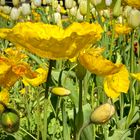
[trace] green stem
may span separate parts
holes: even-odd
[[[80,139],[79,132],[80,128],[81,129],[83,122],[83,116],[82,103],[82,81],[84,80],[79,80],[79,103],[78,108],[77,121],[78,121],[76,135],[76,140],[79,140]]]
[[[124,119],[123,118],[124,108],[124,95],[121,94],[120,97],[119,102],[120,100],[120,120]]]
[[[48,96],[49,88],[50,84],[49,84],[51,80],[51,74],[52,68],[53,60],[49,60],[49,67],[48,74],[46,82],[45,93],[44,106],[44,122],[43,126],[44,124],[43,136],[43,140],[46,140],[47,138],[47,116],[48,102]]]
[[[35,140],[39,140],[37,139],[31,134],[27,131],[21,127],[20,126],[20,130],[24,132],[34,139]]]
[[[113,19],[112,22],[112,34],[110,47],[110,51],[109,60],[111,60],[113,52],[114,41],[115,33],[115,19]]]
[[[90,1],[92,0],[87,0],[87,10],[86,21],[89,22],[90,20]]]
[[[86,122],[80,129],[77,135],[77,139],[75,140],[80,140],[80,136],[84,128],[85,128],[91,124],[90,120],[89,122]]]
[[[130,110],[127,118],[126,125],[125,127],[128,128],[129,128],[129,127],[131,123],[132,118],[133,118],[135,107],[136,102],[135,99],[134,83],[135,82],[131,82],[130,88],[129,92],[130,90],[129,94],[130,92],[130,98],[131,102],[130,106]],[[135,58],[134,53],[134,37],[135,33],[133,30],[131,38],[131,47],[130,52],[131,50],[130,55],[131,53],[130,58],[130,72],[133,73],[134,71],[134,62],[135,64],[134,60],[134,56]]]

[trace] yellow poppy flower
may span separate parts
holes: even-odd
[[[105,93],[106,93],[108,97],[113,98],[113,99],[118,97],[119,96],[121,92],[126,93],[127,93],[127,92],[129,88],[129,82],[130,84],[129,78],[129,74],[127,69],[124,64],[120,69],[120,71],[114,74],[109,75],[105,77],[104,82],[104,87]]]
[[[16,51],[18,50],[11,50],[9,49],[5,51],[6,55],[7,56],[1,55],[0,58],[0,64],[1,68],[0,73],[0,86],[3,86],[5,88],[10,88],[19,78],[23,76],[23,75],[28,77],[32,77],[34,76],[34,72],[31,71],[30,66],[26,63],[22,61],[22,58],[26,57],[25,56],[25,55],[19,52]]]
[[[124,0],[124,2],[125,2],[130,6],[134,7],[138,9],[140,9],[140,1],[138,0]]]
[[[31,78],[26,77],[22,78],[24,79],[22,80],[25,86],[28,86],[29,84],[33,86],[37,86],[45,82],[47,78],[48,72],[48,70],[42,68],[38,68],[35,72],[37,73],[36,77],[31,79]]]
[[[118,35],[126,34],[130,33],[131,29],[128,25],[118,24],[116,24],[115,27],[115,33]]]
[[[115,64],[108,60],[104,58],[101,54],[102,53],[104,49],[102,48],[94,48],[90,49],[86,52],[81,52],[79,56],[79,59],[80,63],[92,73],[96,74],[97,75],[104,76],[116,73],[119,71],[122,66],[122,64]]]
[[[0,102],[4,103],[6,106],[8,104],[9,100],[9,93],[7,89],[2,89],[2,91],[0,93]],[[3,112],[4,108],[2,104],[0,103],[0,113]]]
[[[137,80],[139,80],[140,82],[140,73],[130,73],[131,76]]]
[[[44,57],[52,59],[62,59],[72,58],[78,55],[79,52],[84,49],[89,47],[94,44],[101,38],[101,34],[103,31],[100,25],[92,23],[92,24],[86,22],[80,23],[76,23],[71,24],[68,28],[64,29],[55,25],[45,24],[40,22],[38,23],[25,22],[23,23],[19,23],[14,27],[11,29],[0,29],[0,37],[6,39],[10,41],[14,44],[17,45],[22,46],[31,52],[36,54],[42,57]]]

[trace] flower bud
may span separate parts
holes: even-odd
[[[132,9],[132,7],[130,6],[126,6],[124,9],[123,15],[124,15],[126,19],[128,17],[130,12]]]
[[[73,0],[65,0],[65,6],[68,10],[69,9],[73,7]]]
[[[79,9],[78,8],[76,17],[78,21],[83,21],[83,14],[82,16]]]
[[[5,4],[5,0],[0,0],[0,4],[4,6]]]
[[[23,3],[21,7],[21,11],[24,16],[29,15],[31,12],[30,4],[28,3]]]
[[[106,104],[101,105],[94,110],[91,114],[91,117],[90,118],[92,123],[97,124],[103,124],[107,122],[107,120],[108,122],[110,118],[115,114],[115,110],[114,106],[108,103],[104,103]]]
[[[86,74],[86,69],[79,63],[78,63],[75,69],[76,77],[77,75],[78,80],[83,80]]]
[[[62,87],[52,87],[54,88],[50,88],[50,92],[56,95],[61,96],[65,96],[70,95],[71,92],[69,92],[71,91]]]
[[[77,6],[73,7],[70,9],[70,13],[72,16],[76,16],[77,12],[77,7],[75,7]]]
[[[106,6],[110,6],[112,4],[112,0],[105,0]]]
[[[117,0],[113,9],[113,16],[116,17],[120,16],[121,12],[121,0]]]
[[[7,6],[4,6],[3,9],[3,13],[8,14],[10,14],[11,10],[11,7]]]
[[[19,5],[19,0],[12,0],[12,2],[15,7]]]
[[[97,5],[101,3],[103,1],[101,0],[91,0],[91,3],[96,6]]]
[[[33,0],[34,5],[38,7],[41,6],[41,0]]]
[[[140,26],[140,11],[136,9],[132,9],[134,10],[131,10],[129,16],[127,17],[128,23],[131,27],[135,28],[139,26]]]
[[[12,20],[17,20],[19,18],[20,14],[20,10],[17,8],[13,7],[11,11],[10,16]]]
[[[1,115],[1,125],[4,130],[9,133],[13,133],[18,131],[19,127],[20,119],[19,115],[15,110],[11,109],[10,110],[9,108],[5,110]]]
[[[62,15],[58,12],[57,12],[55,13],[54,14],[54,20],[57,25],[61,27],[62,27],[61,16]]]
[[[81,15],[83,15],[83,16],[87,14],[87,1],[86,0],[82,0],[80,3],[79,8]]]

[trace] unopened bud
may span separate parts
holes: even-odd
[[[121,0],[117,0],[113,9],[113,16],[116,17],[120,16],[121,12]]]
[[[70,13],[72,16],[76,16],[77,12],[77,7],[75,7],[77,6],[73,7],[70,9]]]
[[[21,11],[24,16],[29,15],[31,12],[31,8],[29,3],[23,3],[21,7]]]
[[[19,0],[12,0],[13,5],[16,7],[19,5]]]
[[[5,0],[0,0],[0,4],[3,5],[5,5]]]
[[[128,17],[130,12],[132,9],[132,7],[130,6],[126,6],[124,9],[123,15],[124,15],[126,19]]]
[[[3,9],[3,13],[8,14],[10,14],[11,10],[11,7],[9,6],[4,6]]]
[[[112,4],[112,0],[105,0],[106,6],[110,6]]]
[[[128,23],[131,27],[135,28],[139,26],[140,26],[140,11],[136,9],[132,9],[134,10],[131,10],[129,16],[127,17]]]
[[[62,87],[52,87],[54,88],[50,88],[50,92],[56,95],[61,96],[66,96],[70,94],[71,93],[70,90],[67,89]]]
[[[83,15],[83,16],[87,14],[87,1],[86,0],[82,0],[80,3],[79,8],[81,15]]]
[[[97,5],[101,3],[103,1],[101,0],[91,0],[91,3],[96,6]]]
[[[107,122],[107,120],[108,122],[110,118],[115,114],[115,110],[114,106],[109,103],[104,103],[106,104],[101,105],[94,110],[91,114],[91,117],[90,118],[92,123],[99,124],[103,124]]]
[[[83,21],[83,14],[82,16],[79,9],[78,8],[76,17],[78,21]]]
[[[20,119],[19,115],[15,110],[11,109],[10,110],[9,108],[5,110],[1,115],[1,125],[4,130],[9,133],[13,133],[18,131],[19,127]]]
[[[73,0],[65,0],[65,5],[67,9],[69,9],[73,7]]]
[[[38,7],[41,6],[41,0],[33,0],[34,5]]]
[[[17,8],[13,7],[11,11],[10,16],[12,20],[17,20],[19,18],[20,14],[20,10]]]

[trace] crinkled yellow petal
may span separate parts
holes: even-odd
[[[120,92],[117,92],[111,88],[108,82],[108,79],[105,79],[104,82],[104,89],[107,96],[113,99],[117,98],[118,96],[119,98]]]
[[[92,73],[96,74],[97,75],[104,76],[116,73],[121,69],[122,65],[123,64],[115,64],[108,60],[104,58],[101,54],[101,52],[104,50],[101,48],[96,48],[88,50],[88,52],[84,52],[80,53],[79,58],[80,63],[87,69]]]
[[[140,0],[124,0],[124,2],[125,2],[130,6],[134,7],[138,9],[140,9]]]
[[[116,24],[115,27],[115,33],[117,33],[119,35],[123,34],[127,34],[130,33],[132,28],[131,28],[127,25],[120,24]]]
[[[0,60],[0,76],[4,74],[9,70],[11,66],[6,63],[1,57]]]
[[[5,103],[3,104],[8,104],[9,100],[9,93],[7,89],[2,89],[2,91],[0,93],[0,102]],[[0,113],[3,112],[4,108],[2,104],[0,104]]]
[[[130,73],[131,76],[137,80],[139,80],[140,82],[140,73]]]
[[[126,69],[125,65],[123,65],[118,73],[113,74],[105,77],[104,82],[104,89],[107,95],[112,98],[116,98],[119,93],[124,92],[122,93],[127,93],[129,88],[130,81],[129,80],[129,74],[127,68]]]
[[[71,58],[75,57],[81,50],[87,48],[93,44],[94,44],[101,38],[101,34],[103,31],[100,25],[92,23],[92,24],[86,22],[82,23],[74,23],[67,28],[63,29],[55,25],[46,24],[37,22],[39,23],[23,22],[25,23],[19,23],[14,27],[11,29],[0,29],[0,37],[4,38],[19,46],[22,46],[32,52],[42,57],[44,57],[52,59]]]
[[[45,82],[48,74],[48,70],[41,68],[39,68],[35,71],[37,72],[37,76],[36,77],[32,79],[26,77],[22,78],[24,79],[22,80],[25,85],[28,86],[29,84],[33,86],[37,86]]]

